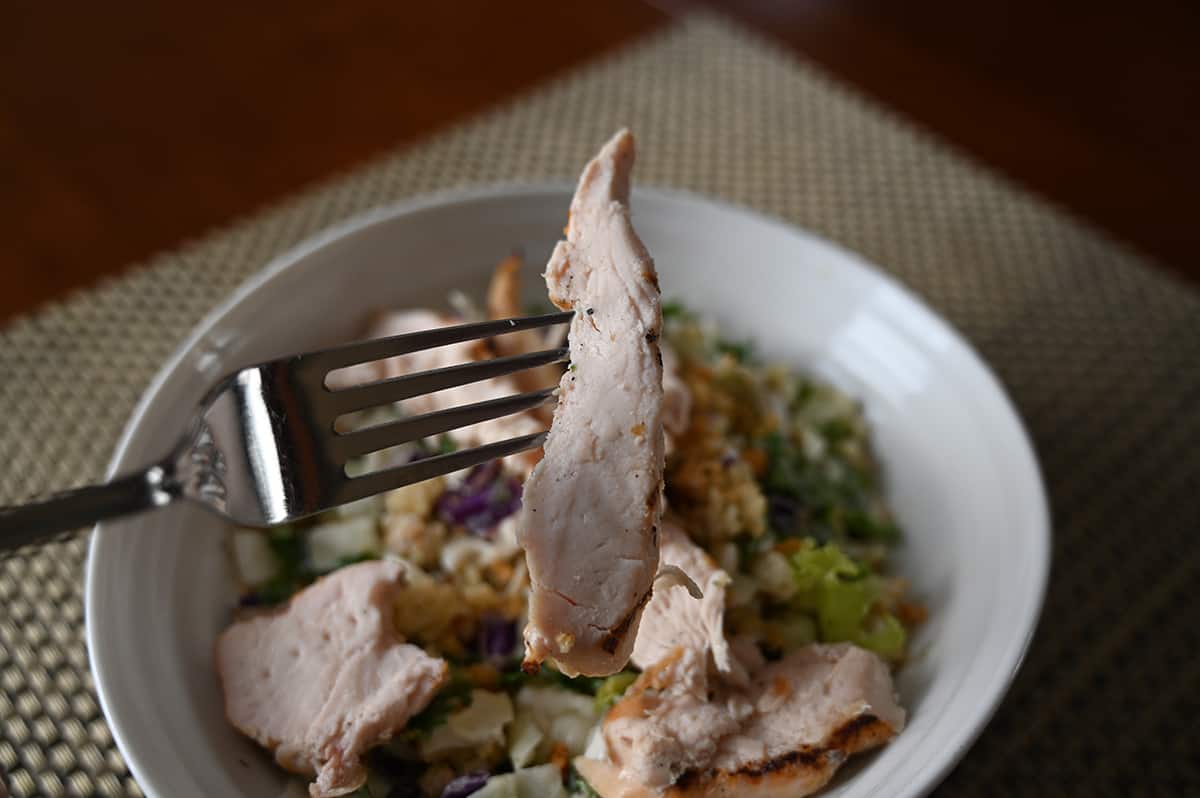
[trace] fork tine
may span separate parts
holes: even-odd
[[[557,393],[556,387],[543,390],[499,398],[428,413],[335,436],[332,449],[339,462],[375,451],[533,408],[545,403]]]
[[[325,372],[358,364],[465,341],[487,338],[508,333],[566,323],[574,316],[573,310],[543,315],[459,325],[370,340],[341,346],[304,355],[304,359],[310,364]]]
[[[410,463],[348,479],[339,490],[338,502],[349,502],[480,464],[541,446],[544,442],[548,433],[540,432],[478,447],[435,456]]]
[[[473,362],[405,375],[388,380],[329,392],[326,396],[326,406],[337,416],[483,380],[506,375],[543,365],[567,361],[570,349],[564,348]]]

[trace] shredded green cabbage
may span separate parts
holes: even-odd
[[[907,634],[896,616],[880,611],[878,606],[882,591],[880,579],[864,566],[854,561],[833,543],[817,546],[813,540],[806,540],[803,546],[790,556],[797,592],[792,601],[794,607],[815,613],[820,640],[824,642],[848,641],[872,651],[889,660],[898,660],[903,656]]]

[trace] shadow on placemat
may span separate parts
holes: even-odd
[[[841,88],[811,67],[718,20],[702,15],[415,148],[397,153],[0,332],[0,502],[99,478],[126,416],[152,373],[204,312],[275,254],[340,218],[415,193],[468,183],[574,177],[577,167],[614,128],[628,123],[640,136],[639,180],[720,196],[771,212],[860,251],[909,285],[958,326],[999,372],[1030,428],[1044,468],[1055,518],[1054,571],[1043,622],[1017,683],[990,727],[937,794],[947,796],[1200,795],[1200,611],[1192,595],[1200,579],[1200,300],[1130,252],[1006,184]],[[85,541],[80,539],[0,564],[0,764],[13,795],[138,795],[95,702],[83,644],[81,586]]]

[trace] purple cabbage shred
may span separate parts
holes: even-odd
[[[459,776],[452,780],[443,790],[440,798],[466,798],[481,789],[488,781],[490,774],[484,771],[478,771]]]
[[[478,645],[480,653],[484,659],[498,666],[506,663],[512,656],[517,644],[517,628],[515,622],[495,615],[486,615],[481,618],[478,636]]]
[[[795,534],[803,513],[803,507],[800,501],[793,497],[782,494],[772,493],[767,495],[769,523],[777,534],[788,535]]]
[[[518,511],[521,505],[522,486],[517,479],[503,472],[499,462],[493,461],[473,468],[462,483],[444,492],[437,501],[436,510],[439,517],[445,522],[465,526],[472,534],[491,540],[497,524]]]

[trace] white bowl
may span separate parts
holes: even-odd
[[[908,536],[895,564],[932,610],[915,639],[916,659],[901,672],[897,687],[910,714],[909,726],[895,741],[837,782],[827,795],[919,797],[932,788],[966,750],[991,715],[1013,677],[1037,622],[1049,567],[1049,519],[1044,492],[1030,443],[1001,385],[961,337],[911,294],[851,253],[772,219],[693,196],[644,189],[634,194],[635,224],[656,259],[665,293],[717,318],[733,336],[753,336],[766,354],[815,372],[863,399],[885,469],[888,493]],[[160,372],[133,414],[111,463],[110,475],[157,458],[181,430],[189,410],[215,378],[240,365],[355,338],[372,310],[442,304],[452,288],[480,294],[493,263],[518,246],[532,263],[542,264],[562,228],[571,192],[569,186],[479,189],[412,201],[351,220],[277,258],[206,319]],[[276,796],[285,787],[283,777],[255,747],[226,724],[211,658],[215,637],[228,620],[233,601],[219,520],[192,507],[181,506],[99,527],[92,541],[86,589],[88,643],[96,685],[113,735],[142,789],[153,798]]]

